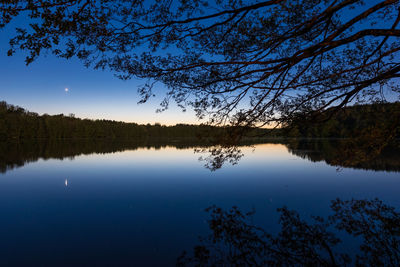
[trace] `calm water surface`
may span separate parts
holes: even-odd
[[[190,250],[197,242],[199,236],[208,232],[207,220],[209,215],[203,210],[213,204],[226,208],[237,206],[244,210],[256,209],[255,220],[267,229],[278,229],[276,209],[285,205],[305,215],[328,215],[330,201],[338,197],[344,199],[379,198],[390,205],[400,209],[400,174],[394,165],[387,169],[339,168],[306,156],[307,150],[297,152],[283,144],[270,143],[241,148],[245,156],[235,166],[227,165],[214,173],[203,167],[204,163],[198,161],[199,154],[194,153],[193,148],[168,146],[155,148],[150,146],[104,153],[82,154],[75,157],[32,155],[25,151],[17,153],[30,155],[16,160],[12,150],[3,149],[3,159],[14,158],[8,162],[2,162],[4,170],[0,174],[0,265],[38,265],[42,266],[61,265],[121,265],[172,266],[183,250]]]

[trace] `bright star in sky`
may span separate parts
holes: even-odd
[[[65,92],[68,92],[69,90],[69,88],[65,88]]]

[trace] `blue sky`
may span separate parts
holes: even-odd
[[[26,19],[21,15],[3,29],[0,29],[0,100],[19,106],[38,113],[58,114],[62,113],[67,114],[74,113],[77,117],[95,119],[109,119],[121,121],[143,123],[153,123],[157,122],[169,125],[179,123],[199,123],[193,111],[189,110],[184,113],[174,105],[167,111],[160,113],[155,113],[166,91],[162,84],[156,85],[157,97],[144,104],[138,105],[139,97],[136,89],[146,81],[134,80],[122,81],[109,72],[85,68],[82,62],[76,59],[69,60],[57,58],[51,54],[41,56],[28,66],[25,65],[25,52],[18,51],[13,57],[7,57],[8,43],[9,39],[14,35],[16,26],[22,23],[26,23]],[[393,94],[386,95],[390,101],[396,98]],[[371,0],[367,0],[368,5],[375,3]],[[66,93],[65,88],[70,89]]]
[[[135,80],[123,81],[117,78],[110,72],[90,69],[83,66],[82,62],[76,59],[69,60],[57,58],[50,54],[41,56],[27,67],[24,62],[25,56],[24,52],[19,51],[12,57],[7,57],[8,41],[13,34],[16,22],[8,25],[5,29],[0,29],[0,100],[19,106],[40,114],[46,113],[51,114],[65,114],[74,113],[76,117],[96,119],[109,119],[121,121],[143,123],[153,123],[157,122],[168,125],[178,123],[199,123],[192,111],[183,112],[177,107],[173,105],[169,110],[161,113],[155,113],[165,90],[161,84],[157,85],[158,96],[143,104],[136,104],[140,99],[136,89],[145,81]],[[64,88],[70,88],[67,93]]]

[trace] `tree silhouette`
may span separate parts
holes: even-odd
[[[322,161],[331,166],[335,166],[339,169],[346,168],[351,168],[369,170],[392,172],[400,172],[400,160],[398,156],[400,152],[400,144],[398,141],[387,144],[382,148],[382,143],[375,147],[373,145],[375,141],[372,142],[368,140],[362,143],[360,139],[354,138],[356,139],[326,139],[322,140],[294,139],[289,140],[286,144],[289,152],[304,159],[314,162]]]
[[[124,79],[135,77],[148,79],[148,83],[139,89],[143,102],[153,95],[154,83],[163,83],[168,90],[161,104],[161,109],[167,108],[170,101],[174,99],[182,108],[193,107],[199,118],[208,118],[211,123],[247,126],[280,125],[284,124],[299,112],[309,115],[328,108],[334,111],[350,103],[360,102],[385,101],[385,91],[393,91],[398,96],[399,86],[395,79],[400,77],[399,51],[400,47],[399,0],[364,1],[360,0],[296,0],[241,1],[233,0],[211,2],[202,0],[168,1],[90,1],[74,0],[12,1],[0,2],[0,26],[5,26],[16,16],[26,16],[26,21],[30,26],[19,28],[15,37],[10,40],[9,56],[19,49],[30,52],[25,62],[30,63],[47,49],[57,56],[66,58],[77,57],[87,65],[102,69],[108,68]]]
[[[177,266],[347,266],[351,264],[358,266],[398,266],[400,262],[400,214],[393,208],[376,199],[370,200],[351,200],[345,201],[337,199],[332,201],[331,208],[334,214],[325,219],[321,217],[314,217],[312,222],[301,219],[298,213],[285,207],[279,209],[281,230],[275,235],[270,234],[264,229],[252,223],[251,217],[255,212],[243,213],[236,206],[227,211],[214,206],[207,209],[212,218],[208,221],[211,234],[205,238],[201,239],[201,245],[195,247],[192,254],[183,253],[178,259]],[[335,235],[342,230],[351,236],[356,244],[361,244],[357,255],[349,255],[340,251],[339,246],[341,240]]]

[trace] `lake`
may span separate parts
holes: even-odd
[[[87,142],[5,143],[0,144],[0,265],[59,266],[84,265],[107,266],[129,265],[144,266],[174,266],[177,258],[184,250],[189,251],[198,243],[198,237],[207,234],[209,214],[204,210],[213,204],[223,208],[236,206],[245,211],[255,210],[254,221],[273,232],[278,228],[278,215],[275,209],[285,206],[298,211],[302,216],[319,215],[324,216],[330,213],[329,205],[333,199],[369,199],[378,198],[399,210],[400,206],[400,156],[398,148],[388,149],[385,153],[369,161],[358,162],[344,159],[339,141],[329,142],[319,140],[302,142],[272,142],[240,147],[243,157],[234,165],[227,163],[220,169],[212,171],[204,167],[205,161],[199,161],[200,156],[207,157],[207,152],[195,154],[194,149],[199,145],[188,142],[122,143]]]

